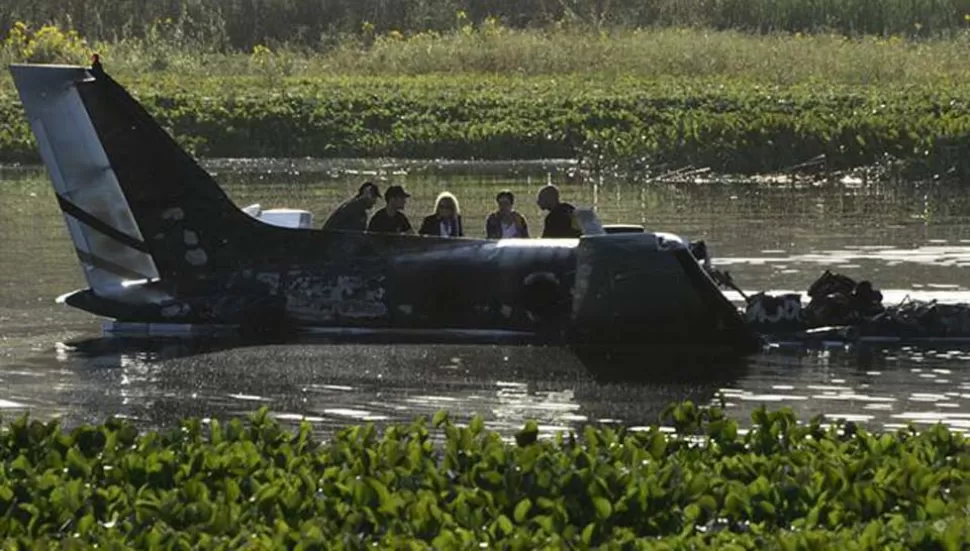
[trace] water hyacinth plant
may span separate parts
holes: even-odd
[[[0,531],[13,546],[73,548],[98,547],[361,549],[371,546],[417,549],[557,549],[561,548],[724,549],[961,549],[970,543],[970,454],[965,437],[942,426],[875,435],[847,422],[824,427],[818,418],[800,424],[790,410],[757,410],[746,434],[718,408],[700,408],[689,402],[670,407],[662,420],[676,431],[669,434],[655,426],[644,432],[602,427],[540,440],[536,424],[528,423],[510,443],[486,428],[481,416],[460,427],[443,413],[380,432],[372,425],[348,427],[326,442],[316,442],[308,422],[293,433],[272,420],[265,408],[243,420],[201,422],[191,418],[171,432],[140,432],[128,422],[114,420],[69,431],[23,417],[7,425],[0,434]]]
[[[448,77],[344,77],[278,80],[270,87],[264,77],[184,79],[135,82],[130,90],[174,137],[196,155],[207,157],[371,157],[482,159],[584,158],[606,163],[620,159],[639,159],[651,165],[708,167],[719,172],[749,174],[779,171],[824,155],[824,166],[834,170],[869,165],[888,155],[937,174],[970,174],[970,85],[955,83],[942,89],[931,85],[900,86],[875,91],[828,85],[785,87],[723,81],[662,81],[628,78],[600,84],[577,78]],[[0,161],[38,161],[36,147],[15,92],[0,90]]]

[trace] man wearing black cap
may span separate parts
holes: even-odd
[[[376,212],[370,220],[367,231],[385,233],[404,233],[413,234],[414,232],[408,219],[403,212],[410,194],[400,185],[389,186],[385,194],[386,206]]]
[[[367,224],[367,211],[375,206],[377,199],[382,197],[378,186],[371,181],[367,181],[360,186],[357,195],[341,203],[328,218],[323,225],[322,229],[326,230],[365,231]]]

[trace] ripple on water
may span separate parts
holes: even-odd
[[[312,423],[324,423],[328,420],[326,418],[303,414],[279,412],[272,415],[278,419],[284,421],[296,421],[294,422],[306,421]]]
[[[843,393],[831,393],[815,394],[810,397],[814,400],[826,400],[849,401],[869,402],[878,403],[892,403],[898,400],[894,397],[889,397],[865,395],[852,392],[845,392]]]
[[[366,422],[386,421],[391,419],[388,416],[374,413],[366,410],[343,408],[329,408],[323,410],[323,413],[332,416]]]
[[[269,402],[272,400],[260,396],[243,394],[229,394],[228,397],[239,400],[247,401],[260,402]]]
[[[909,395],[909,399],[915,402],[928,402],[933,403],[947,400],[946,395],[923,393],[913,393]]]
[[[863,423],[867,423],[875,419],[874,415],[844,413],[840,414],[834,413],[826,413],[823,417],[833,420],[843,420],[848,422]]]

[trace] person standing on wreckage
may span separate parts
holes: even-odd
[[[367,226],[368,216],[368,211],[375,206],[377,200],[383,198],[377,185],[370,181],[367,181],[360,186],[357,195],[345,201],[338,206],[323,224],[322,229],[327,230],[339,230],[364,232]]]
[[[541,210],[550,211],[544,221],[544,226],[541,238],[579,238],[582,234],[582,229],[576,215],[576,210],[574,206],[568,203],[560,201],[560,195],[558,187],[552,184],[548,184],[540,189],[537,195],[537,204]]]

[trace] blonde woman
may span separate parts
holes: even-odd
[[[451,193],[446,191],[439,194],[436,200],[434,213],[424,218],[418,234],[445,237],[463,237],[463,230],[458,199]]]

